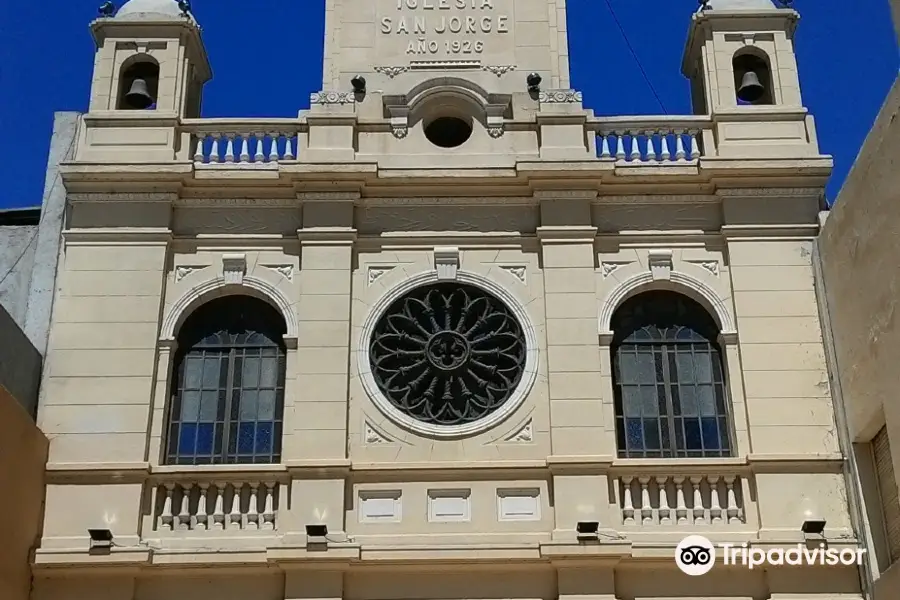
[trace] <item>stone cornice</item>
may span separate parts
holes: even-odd
[[[819,224],[816,222],[807,224],[785,225],[776,224],[772,225],[723,225],[720,229],[725,240],[736,239],[763,241],[769,239],[779,239],[790,238],[811,239],[816,237],[819,232]]]
[[[717,196],[730,197],[804,197],[813,196],[820,197],[824,195],[825,191],[824,187],[748,187],[746,188],[718,188],[715,193]]]
[[[357,238],[357,232],[355,228],[335,227],[319,227],[315,228],[306,228],[297,230],[297,236],[301,244],[314,245],[345,245],[354,243]]]
[[[205,198],[179,197],[175,202],[175,206],[180,207],[214,208],[233,207],[264,208],[297,208],[299,204],[296,198]]]

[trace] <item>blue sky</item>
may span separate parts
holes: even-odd
[[[0,125],[8,140],[0,146],[0,163],[6,177],[0,192],[0,208],[39,205],[54,110],[86,110],[95,48],[87,28],[102,0],[56,0],[52,2],[19,2],[7,0],[0,3]],[[308,104],[309,92],[320,90],[324,0],[193,0],[195,12],[202,25],[215,76],[205,89],[203,116],[293,116]],[[816,117],[821,151],[835,156],[835,171],[828,189],[829,198],[834,199],[898,70],[900,60],[887,0],[794,0],[801,17],[796,45],[805,104]],[[601,115],[663,114],[611,16],[605,0],[568,0],[572,86],[584,92],[585,104]],[[691,12],[698,6],[696,0],[609,0],[648,76],[669,114],[690,114],[688,86],[679,70]]]

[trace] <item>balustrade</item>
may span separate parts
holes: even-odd
[[[686,526],[707,525],[712,526],[742,524],[746,522],[744,508],[742,478],[736,475],[717,475],[706,474],[686,476],[676,475],[624,475],[619,478],[619,502],[623,526],[682,525]]]
[[[157,500],[154,515],[154,526],[157,531],[165,532],[192,531],[277,530],[277,516],[279,505],[279,483],[273,479],[260,481],[167,481],[157,487]]]
[[[251,121],[227,119],[191,119],[184,122],[185,129],[192,135],[192,158],[195,163],[217,165],[271,164],[297,159],[300,148],[300,126],[296,120],[282,119]]]
[[[597,137],[597,156],[601,159],[650,164],[669,163],[682,163],[699,159],[702,154],[702,135],[704,130],[712,127],[705,117],[612,117],[595,119],[588,122],[588,128],[593,130]]]

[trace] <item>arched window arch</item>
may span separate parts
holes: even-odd
[[[611,346],[618,452],[622,458],[711,457],[731,456],[732,445],[722,353],[717,342],[718,328],[710,314],[694,300],[673,291],[651,291],[639,294],[627,300],[617,310],[612,318],[613,341]]]
[[[255,297],[234,295],[214,299],[202,305],[186,319],[178,334],[171,396],[169,404],[165,464],[191,464],[275,463],[280,462],[286,364],[283,336],[286,330],[284,320],[278,311],[266,302]]]

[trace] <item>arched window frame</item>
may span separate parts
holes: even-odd
[[[269,303],[250,295],[232,294],[203,303],[187,316],[177,335],[179,346],[174,356],[163,438],[163,463],[175,465],[253,464],[271,464],[280,462],[283,431],[284,402],[287,366],[287,349],[283,337],[287,326],[278,311]],[[190,396],[193,409],[184,409]],[[268,397],[268,410],[260,399]]]
[[[675,261],[671,250],[650,250],[644,260],[625,264],[612,262],[615,275],[605,280],[610,284],[600,306],[598,329],[602,373],[600,393],[604,403],[604,421],[608,424],[612,439],[607,443],[611,453],[615,453],[616,444],[614,432],[615,414],[611,351],[614,334],[611,330],[612,317],[618,307],[629,298],[643,292],[658,289],[677,291],[698,302],[713,318],[719,329],[718,341],[724,361],[732,416],[733,456],[740,456],[749,453],[748,417],[745,406],[744,381],[732,305],[724,279],[719,272],[719,265],[713,256],[708,260],[689,262]]]
[[[248,274],[242,277],[239,284],[227,280],[222,276],[204,277],[204,270],[187,275],[185,282],[191,282],[182,294],[168,305],[163,318],[158,345],[158,358],[153,399],[153,417],[150,430],[149,459],[153,466],[161,465],[165,451],[166,413],[169,401],[169,391],[176,377],[174,359],[178,349],[176,337],[183,323],[193,311],[214,298],[235,294],[251,295],[269,303],[277,309],[286,323],[286,332],[283,338],[287,353],[287,372],[292,373],[296,371],[298,336],[298,322],[291,301],[279,287],[265,278]],[[284,431],[290,433],[295,424],[291,423],[294,399],[297,394],[297,379],[288,376],[285,389],[285,416]]]
[[[733,420],[728,391],[727,373],[715,321],[700,304],[686,296],[670,290],[652,290],[632,296],[618,307],[612,322],[614,336],[610,347],[615,411],[617,450],[621,458],[686,458],[731,457],[734,449]]]

